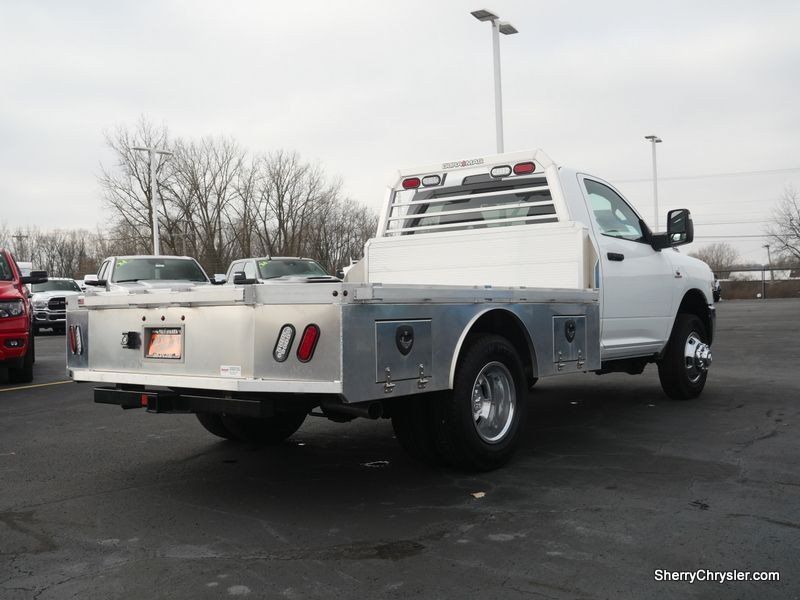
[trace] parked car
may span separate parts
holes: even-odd
[[[233,261],[229,267],[224,280],[230,284],[260,283],[293,281],[308,282],[334,282],[340,279],[332,276],[317,262],[309,258],[293,257],[261,257],[259,258],[250,258]]]
[[[84,278],[85,285],[100,288],[132,291],[143,288],[164,288],[173,287],[175,283],[188,283],[194,285],[208,285],[210,281],[204,270],[194,258],[174,256],[133,255],[129,256],[113,256],[104,260],[96,274],[87,274]]]
[[[32,294],[31,299],[33,310],[33,332],[38,335],[40,328],[53,328],[54,331],[64,333],[66,324],[66,303],[69,296],[79,295],[82,291],[74,279],[67,278],[49,278],[46,282],[31,284],[29,287]]]
[[[8,370],[9,379],[13,382],[24,383],[32,381],[35,358],[34,336],[32,329],[32,311],[26,284],[39,284],[47,281],[47,273],[43,271],[30,271],[26,276],[22,274],[13,256],[9,251],[0,249],[0,367]]]

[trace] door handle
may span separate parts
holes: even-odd
[[[611,261],[623,261],[625,257],[623,253],[608,252],[607,254],[607,258]]]

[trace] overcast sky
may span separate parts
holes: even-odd
[[[0,0],[0,219],[9,226],[90,227],[103,223],[97,177],[100,163],[114,163],[103,144],[103,132],[118,125],[133,125],[141,115],[168,126],[173,136],[229,135],[255,153],[287,147],[323,165],[330,174],[342,176],[348,195],[377,208],[397,168],[487,154],[495,151],[490,27],[469,15],[482,2],[260,1],[15,2]],[[772,205],[788,183],[800,187],[800,2],[624,1],[549,2],[494,0],[488,6],[521,32],[501,39],[507,151],[541,147],[558,163],[586,170],[616,183],[652,222],[651,151],[642,136],[654,132],[665,140],[658,148],[661,213],[680,206],[693,210],[698,246],[715,240],[706,236],[761,234]],[[763,238],[720,238],[734,243],[747,261],[766,262]],[[792,168],[781,173],[687,179],[669,178]]]

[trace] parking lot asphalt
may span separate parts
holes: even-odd
[[[338,424],[312,418],[283,446],[259,449],[216,440],[190,415],[155,415],[92,403],[90,385],[67,383],[38,387],[0,386],[0,599],[25,598],[412,598],[799,598],[800,520],[800,407],[800,300],[724,301],[720,306],[712,372],[702,398],[687,402],[671,402],[661,392],[654,366],[641,375],[572,375],[540,381],[532,393],[524,444],[508,467],[488,474],[472,475],[414,464],[395,443],[389,421]],[[780,582],[658,582],[653,575],[656,570],[779,571]],[[38,336],[35,385],[64,381],[64,336]]]

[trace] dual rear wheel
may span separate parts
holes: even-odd
[[[500,335],[480,334],[471,339],[456,368],[453,390],[400,399],[394,408],[392,422],[395,434],[402,447],[415,458],[433,464],[445,464],[469,471],[488,471],[504,465],[512,456],[518,444],[520,428],[526,413],[527,384],[522,363],[513,345]]]
[[[272,445],[280,443],[288,438],[296,432],[304,422],[306,416],[306,412],[282,412],[266,418],[258,418],[224,415],[208,413],[196,413],[197,418],[206,430],[215,435],[228,440],[267,445]]]

